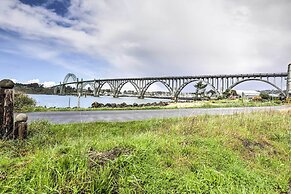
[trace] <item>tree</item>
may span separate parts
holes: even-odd
[[[224,91],[223,94],[223,98],[228,98],[230,95],[230,90],[228,89]]]
[[[205,92],[206,90],[207,84],[205,84],[201,81],[200,81],[198,82],[194,85],[194,86],[196,90],[195,93],[195,99],[200,99],[205,96]]]
[[[210,97],[212,97],[217,94],[215,90],[212,89],[206,92],[206,94]]]
[[[15,93],[14,106],[15,110],[21,110],[22,108],[29,107],[35,107],[36,105],[36,101],[25,94],[21,93],[17,93],[19,92]]]
[[[224,93],[223,91],[223,98],[228,98],[236,96],[238,96],[237,92],[235,91],[237,90],[231,90],[227,89]]]
[[[235,90],[231,90],[230,92],[231,96],[238,96],[237,91]]]
[[[271,98],[269,94],[265,92],[261,92],[260,95],[261,98],[265,100],[270,100]]]

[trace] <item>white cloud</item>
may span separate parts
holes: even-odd
[[[29,80],[22,83],[27,84],[37,83],[44,86],[45,87],[51,87],[55,85],[58,85],[53,81],[46,81],[42,82],[38,79],[31,79],[33,80]]]
[[[0,28],[17,32],[24,38],[33,42],[47,40],[53,41],[56,48],[52,50],[50,46],[24,45],[21,49],[31,53],[35,57],[56,62],[56,64],[71,70],[76,73],[81,73],[91,77],[98,75],[110,77],[141,76],[212,74],[223,73],[238,73],[260,71],[285,71],[290,58],[291,40],[291,21],[289,15],[290,1],[283,1],[269,0],[267,4],[263,0],[255,1],[239,1],[221,0],[215,1],[207,0],[201,1],[179,0],[126,0],[120,1],[106,0],[72,0],[67,17],[62,17],[44,8],[25,5],[16,0],[0,0]],[[101,58],[108,62],[108,66],[104,68],[104,72],[92,72],[93,67],[99,64],[92,64],[85,68],[83,63],[71,63],[61,58],[61,53],[74,52],[88,55],[97,59]],[[63,22],[67,25],[58,25]]]
[[[18,83],[18,80],[16,79],[11,79],[14,83]]]
[[[47,81],[42,83],[44,87],[49,88],[47,87],[51,87],[57,84],[53,81]]]
[[[25,83],[31,84],[32,83],[40,83],[40,80],[38,79],[31,79],[33,80],[29,80]]]

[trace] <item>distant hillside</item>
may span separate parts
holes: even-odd
[[[46,88],[41,84],[36,83],[26,84],[16,83],[15,86],[15,90],[18,92],[20,92],[28,94],[53,94],[54,92],[55,91],[51,88]]]

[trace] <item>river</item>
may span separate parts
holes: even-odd
[[[80,107],[85,108],[91,107],[91,104],[96,101],[96,102],[105,104],[108,103],[113,103],[120,104],[124,102],[127,104],[131,104],[135,103],[140,104],[150,103],[163,101],[164,102],[172,101],[168,99],[148,98],[143,99],[139,99],[136,97],[124,97],[114,98],[110,96],[106,96],[96,97],[90,96],[84,97],[83,95],[80,99]],[[78,102],[78,98],[75,96],[69,96],[47,95],[43,95],[29,94],[29,96],[35,100],[37,104],[37,106],[56,107],[77,107]]]

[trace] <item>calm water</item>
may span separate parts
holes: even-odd
[[[81,97],[80,100],[80,107],[85,108],[91,107],[91,104],[96,101],[96,102],[105,104],[108,103],[115,103],[120,104],[124,102],[128,104],[138,103],[139,104],[158,102],[162,101],[166,102],[171,100],[167,99],[159,99],[151,98],[139,99],[135,97],[124,97],[114,98],[110,96],[95,97],[91,96],[86,96],[88,97]],[[55,107],[69,107],[69,100],[70,102],[70,107],[77,107],[77,101],[78,101],[76,96],[67,96],[47,95],[38,95],[30,94],[29,96],[36,100],[38,106]]]

